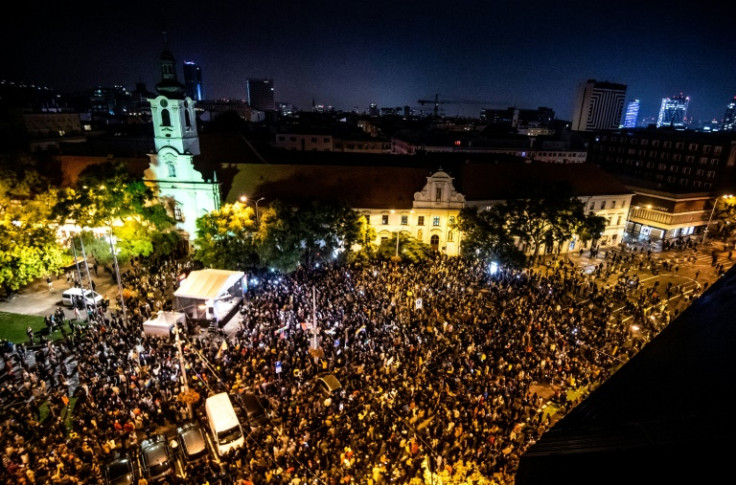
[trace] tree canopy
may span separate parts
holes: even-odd
[[[82,171],[75,186],[62,189],[53,214],[59,225],[71,220],[80,228],[106,228],[116,240],[117,258],[123,263],[136,256],[150,256],[154,251],[154,241],[173,243],[179,238],[172,234],[165,236],[161,235],[174,232],[174,219],[168,215],[164,206],[155,196],[152,189],[143,180],[131,173],[123,162],[111,161],[101,164],[91,165]],[[109,262],[112,258],[109,240],[96,242],[89,241],[91,253],[103,264]]]
[[[41,174],[32,158],[21,156],[5,156],[0,159],[0,283],[6,296],[38,278],[58,272],[66,263],[64,252],[56,238],[55,228],[48,222],[57,199],[56,191]]]

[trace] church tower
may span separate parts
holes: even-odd
[[[196,219],[209,212],[218,209],[220,204],[220,192],[215,173],[214,180],[205,181],[201,173],[194,168],[193,158],[200,154],[199,141],[193,100],[185,95],[185,86],[177,80],[175,58],[169,50],[164,50],[161,56],[161,81],[156,85],[157,97],[148,100],[151,106],[155,150],[155,154],[149,154],[150,164],[145,173],[146,181],[152,185],[157,195],[165,204],[169,212],[177,221],[177,226],[184,232],[191,243],[196,237]]]

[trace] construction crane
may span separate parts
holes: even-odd
[[[497,106],[503,104],[498,101],[474,100],[461,99],[449,100],[439,100],[439,94],[435,94],[434,100],[420,99],[417,101],[422,107],[426,104],[434,104],[433,114],[435,119],[439,117],[439,104],[476,104],[490,106]]]

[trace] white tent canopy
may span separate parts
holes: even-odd
[[[179,323],[181,329],[186,328],[185,314],[180,312],[159,311],[157,315],[153,316],[148,320],[143,323],[143,329],[145,334],[149,336],[170,336],[173,328]]]
[[[180,286],[174,294],[175,297],[208,300],[216,299],[222,295],[240,279],[244,277],[244,272],[215,269],[204,269],[206,270],[192,271],[186,279],[182,281]]]

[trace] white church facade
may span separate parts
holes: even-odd
[[[194,157],[200,154],[199,139],[197,129],[194,100],[186,96],[184,86],[177,80],[174,56],[166,49],[161,56],[162,80],[156,86],[158,96],[149,100],[153,122],[155,153],[149,155],[149,166],[144,175],[146,181],[153,189],[158,198],[164,203],[170,215],[176,219],[178,228],[184,232],[190,243],[196,238],[196,219],[214,210],[219,209],[220,203],[220,189],[215,175],[212,180],[205,180],[202,175],[194,166]]]

